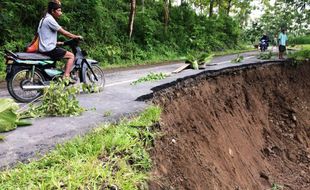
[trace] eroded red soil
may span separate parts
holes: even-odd
[[[154,161],[153,178],[149,185],[151,189],[177,189],[200,190],[247,189],[251,190],[270,189],[274,184],[285,189],[303,190],[310,189],[310,63],[305,63],[296,67],[285,64],[268,65],[237,71],[226,71],[216,76],[208,76],[204,75],[183,81],[174,86],[155,93],[153,101],[163,107],[161,130],[162,136],[156,140],[152,155]]]

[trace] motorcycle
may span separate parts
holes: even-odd
[[[260,42],[260,48],[261,52],[263,52],[267,50],[268,46],[267,40],[262,39]]]
[[[56,61],[45,55],[38,53],[14,53],[5,49],[6,67],[6,74],[7,88],[11,96],[18,101],[26,103],[34,101],[43,94],[43,89],[48,88],[50,81],[55,81],[63,76],[64,71],[56,68]],[[103,70],[98,65],[98,61],[89,59],[86,59],[87,53],[79,47],[80,39],[71,39],[63,43],[71,48],[75,56],[74,65],[70,73],[71,78],[79,80],[80,83],[84,83],[88,85],[95,86],[102,90],[105,84],[105,76]]]

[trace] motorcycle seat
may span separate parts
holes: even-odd
[[[25,60],[52,60],[51,57],[38,53],[28,53],[20,52],[18,53],[14,53],[16,54],[18,59]]]

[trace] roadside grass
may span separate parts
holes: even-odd
[[[291,48],[295,50],[306,49],[310,49],[310,44],[301,44],[297,45],[291,46],[289,44],[289,48]]]
[[[0,189],[82,189],[111,189],[116,187],[119,189],[142,189],[146,188],[146,181],[149,177],[148,173],[151,167],[151,160],[148,151],[153,143],[156,133],[154,130],[154,124],[159,121],[161,111],[159,107],[151,106],[138,116],[133,119],[125,119],[117,125],[103,125],[83,137],[76,138],[62,145],[58,145],[54,150],[37,161],[33,161],[28,164],[20,164],[14,168],[0,172]]]
[[[103,64],[102,67],[107,69],[122,68],[130,67],[135,66],[149,65],[161,63],[174,62],[181,61],[185,61],[187,57],[186,55],[182,55],[172,54],[172,55],[165,58],[164,58],[161,56],[155,56],[148,60],[142,61],[137,61],[123,62],[119,64]],[[242,53],[256,50],[255,48],[249,47],[247,46],[242,49],[238,50],[226,50],[222,51],[210,52],[210,54],[214,54],[214,56],[221,56],[225,55]]]
[[[293,52],[288,52],[288,57],[293,59],[297,61],[308,60],[310,59],[310,44],[302,44],[304,45],[299,45],[295,47],[294,46]]]
[[[227,50],[218,52],[214,52],[215,56],[220,56],[232,54],[238,54],[247,52],[252,51],[258,50],[252,47],[245,47],[244,49],[236,50]]]
[[[148,60],[134,60],[120,61],[119,63],[115,64],[111,64],[107,62],[103,62],[99,65],[104,69],[110,69],[127,68],[135,66],[151,65],[154,64],[169,62],[182,61],[186,60],[186,55],[181,55],[176,53],[170,52],[169,52],[165,55],[153,55],[149,57],[148,56]],[[225,55],[232,54],[242,53],[254,50],[256,49],[249,46],[245,46],[240,48],[242,48],[243,49],[233,50],[228,50],[213,52],[209,52],[217,56],[221,56]],[[3,81],[5,78],[6,73],[5,75],[4,66],[5,68],[4,60],[0,60],[0,64],[3,68],[0,67],[0,81]]]

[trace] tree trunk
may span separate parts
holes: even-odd
[[[129,18],[128,33],[129,38],[133,37],[132,36],[133,30],[134,21],[136,10],[136,0],[131,0],[131,8]]]
[[[209,17],[212,17],[213,13],[214,0],[210,0],[209,11]]]
[[[229,16],[230,10],[232,6],[232,0],[228,0],[227,10],[226,11],[228,16]]]
[[[164,29],[165,33],[167,33],[169,18],[169,0],[164,0]]]
[[[223,12],[222,7],[222,1],[221,0],[217,0],[218,7],[218,11],[219,15],[222,15]]]
[[[142,13],[144,13],[145,9],[144,4],[144,0],[141,0],[142,8]]]

